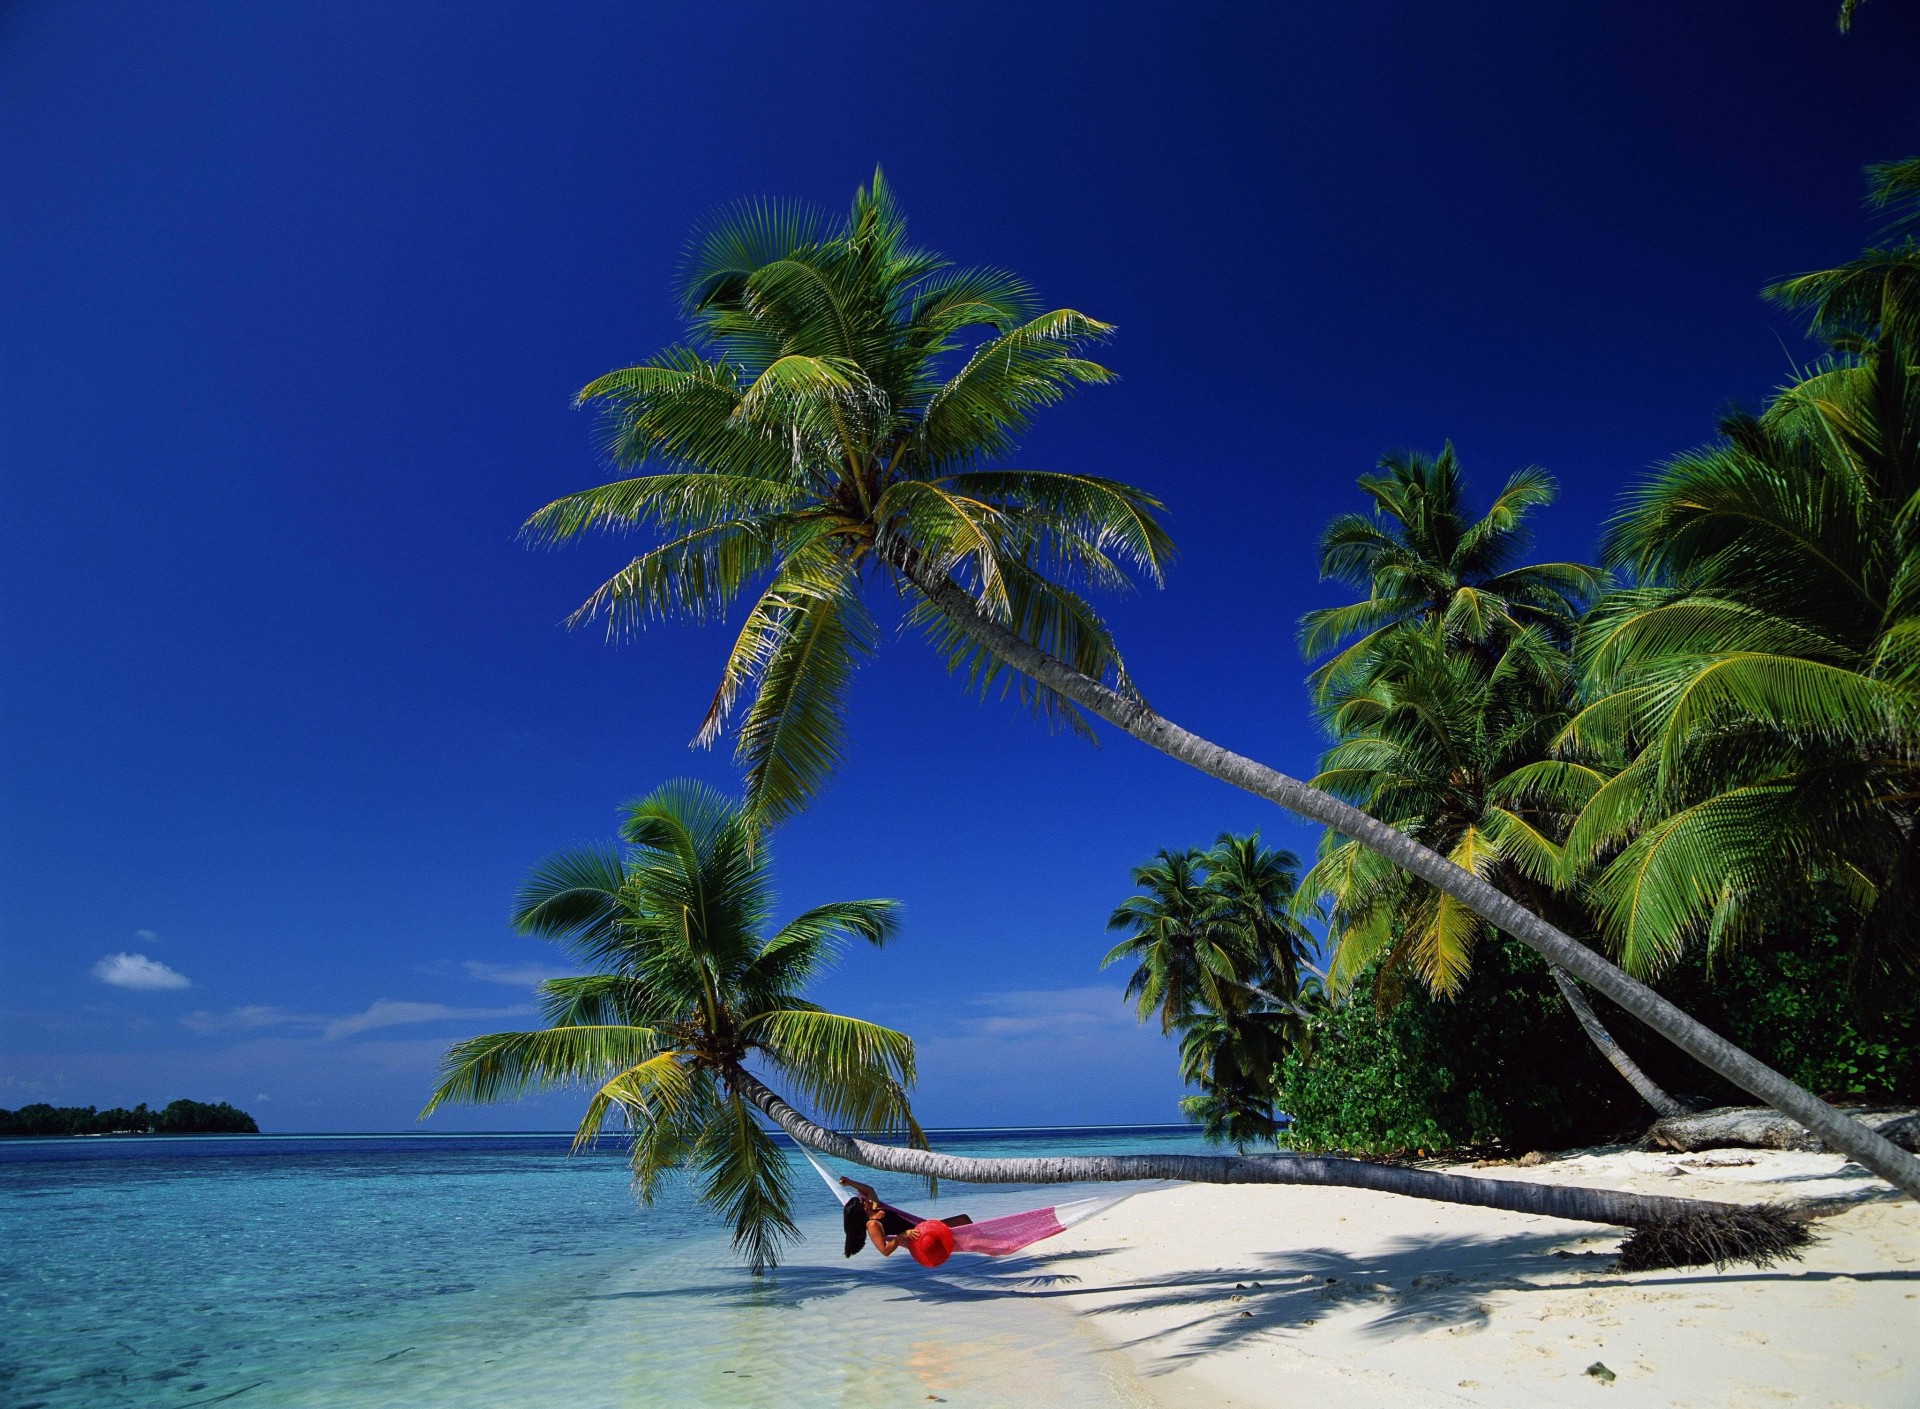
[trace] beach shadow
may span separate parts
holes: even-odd
[[[1115,1340],[1120,1349],[1154,1347],[1163,1372],[1181,1363],[1254,1338],[1295,1334],[1336,1313],[1357,1310],[1366,1315],[1358,1330],[1365,1336],[1394,1337],[1448,1329],[1467,1334],[1484,1326],[1490,1313],[1484,1299],[1490,1292],[1547,1290],[1539,1279],[1551,1277],[1554,1287],[1593,1285],[1565,1280],[1570,1263],[1588,1268],[1597,1280],[1614,1262],[1614,1250],[1569,1251],[1567,1243],[1584,1241],[1581,1234],[1551,1233],[1487,1237],[1410,1236],[1365,1255],[1324,1247],[1250,1256],[1234,1267],[1192,1271],[1117,1285],[1098,1285],[1085,1289],[1102,1296],[1101,1313],[1186,1310],[1193,1314],[1164,1329]],[[1110,1320],[1105,1328],[1110,1335],[1119,1323]]]

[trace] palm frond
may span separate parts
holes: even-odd
[[[662,1049],[663,1036],[652,1028],[620,1025],[554,1027],[538,1031],[498,1033],[472,1038],[454,1045],[443,1060],[441,1078],[421,1116],[446,1103],[487,1103],[560,1086],[599,1084],[618,1071],[640,1063]]]

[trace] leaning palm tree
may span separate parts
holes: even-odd
[[[962,1161],[930,1152],[906,1100],[915,1067],[911,1039],[868,1022],[824,1012],[802,993],[850,939],[882,944],[895,932],[896,905],[879,899],[816,906],[767,935],[772,900],[765,829],[747,810],[697,782],[665,785],[626,809],[622,849],[590,849],[558,854],[535,869],[515,905],[516,927],[556,942],[593,973],[542,984],[547,1027],[475,1037],[452,1047],[424,1116],[449,1102],[492,1102],[535,1090],[572,1087],[591,1092],[575,1138],[576,1148],[592,1143],[610,1120],[628,1128],[637,1192],[648,1202],[669,1173],[692,1171],[702,1199],[733,1224],[735,1244],[757,1273],[775,1266],[783,1246],[797,1238],[787,1160],[755,1113],[764,1114],[805,1144],[890,1170],[903,1150],[922,1156],[930,1178],[949,1166],[980,1182],[1178,1178],[1241,1183],[1240,1161],[1147,1157],[1094,1160]],[[1309,1161],[1288,1182],[1336,1183],[1649,1229],[1660,1256],[1712,1257],[1730,1251],[1717,1230],[1731,1227],[1740,1256],[1790,1256],[1807,1237],[1804,1224],[1778,1214],[1613,1193],[1441,1176],[1422,1170],[1382,1182],[1375,1166],[1355,1161]],[[809,1121],[757,1077],[756,1070],[776,1077],[828,1121],[905,1140],[903,1146],[856,1142]]]
[[[715,618],[753,592],[697,738],[714,740],[744,701],[737,737],[753,810],[775,822],[815,797],[841,757],[850,676],[878,638],[864,595],[874,589],[899,595],[949,664],[984,689],[1000,681],[1048,719],[1083,729],[1089,714],[1200,770],[1364,842],[1594,986],[1711,1068],[1789,1115],[1918,1197],[1920,1161],[1791,1083],[1487,883],[1337,798],[1189,732],[1151,710],[1125,671],[1108,629],[1079,588],[1123,588],[1129,565],[1157,582],[1172,552],[1151,495],[1101,477],[1006,466],[1034,412],[1111,373],[1084,354],[1112,329],[1069,308],[1042,312],[1022,280],[994,270],[958,270],[907,243],[902,216],[878,176],[838,227],[804,210],[758,203],[720,220],[695,244],[682,289],[691,342],[589,384],[580,399],[608,412],[614,461],[634,475],[551,502],[527,522],[530,538],[555,543],[591,531],[649,531],[661,539],[609,579],[574,616],[577,623],[604,613],[616,635],[654,617]]]
[[[799,1144],[842,1160],[928,1179],[975,1183],[1042,1184],[1171,1180],[1204,1183],[1329,1186],[1360,1189],[1633,1229],[1621,1251],[1620,1270],[1750,1262],[1764,1266],[1779,1258],[1796,1259],[1811,1236],[1807,1221],[1815,1210],[1741,1205],[1509,1179],[1489,1179],[1361,1160],[1312,1156],[1253,1157],[1170,1154],[980,1158],[953,1156],[929,1149],[877,1143],[837,1131],[809,1118],[748,1072],[738,1077],[741,1093]]]
[[[514,919],[520,931],[555,941],[594,973],[544,982],[545,1028],[479,1036],[453,1046],[423,1117],[448,1102],[491,1102],[557,1086],[591,1090],[575,1139],[576,1149],[592,1142],[611,1119],[633,1133],[631,1160],[639,1195],[650,1204],[662,1177],[683,1168],[696,1174],[701,1199],[732,1224],[734,1244],[757,1273],[776,1265],[782,1246],[796,1237],[787,1160],[758,1119],[744,1083],[747,1062],[775,1075],[832,1120],[919,1141],[906,1092],[914,1077],[913,1044],[901,1033],[825,1011],[802,994],[849,939],[881,945],[895,932],[896,904],[886,900],[836,902],[814,907],[768,933],[772,902],[767,851],[760,830],[738,805],[696,782],[668,784],[626,808],[623,850],[592,849],[555,855],[536,869],[519,897]]]

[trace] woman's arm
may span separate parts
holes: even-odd
[[[877,1202],[877,1195],[871,1186],[843,1176],[838,1181],[843,1185],[853,1188],[864,1198],[871,1201]]]

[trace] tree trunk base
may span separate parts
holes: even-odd
[[[1816,1135],[1784,1114],[1767,1107],[1724,1107],[1698,1113],[1667,1117],[1655,1122],[1641,1139],[1641,1148],[1685,1152],[1725,1148],[1747,1148],[1816,1151],[1831,1149]],[[1920,1111],[1908,1107],[1863,1109],[1850,1112],[1856,1120],[1907,1151],[1920,1150]]]

